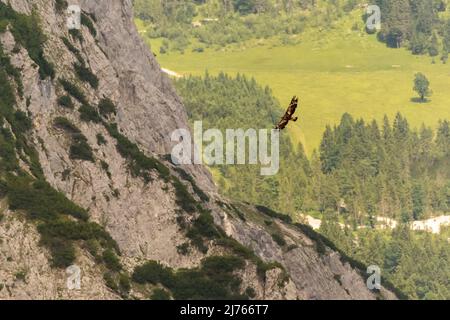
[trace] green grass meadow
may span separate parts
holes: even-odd
[[[293,94],[301,98],[301,120],[291,126],[290,131],[294,142],[302,142],[308,154],[318,147],[326,124],[337,124],[345,111],[356,117],[362,117],[368,121],[372,119],[381,120],[386,113],[392,118],[398,111],[405,115],[413,127],[418,128],[424,123],[434,128],[440,119],[450,119],[450,64],[444,65],[437,56],[434,65],[430,56],[415,56],[405,49],[390,49],[376,39],[376,35],[369,35],[364,32],[351,30],[359,17],[354,14],[327,29],[321,30],[314,29],[291,39],[295,44],[281,46],[275,39],[257,40],[225,48],[206,48],[203,54],[191,51],[200,44],[195,43],[183,53],[158,54],[161,43],[160,39],[147,40],[162,66],[183,75],[203,75],[207,69],[211,75],[222,71],[232,75],[239,73],[254,77],[258,82],[271,88],[283,107],[288,105]],[[414,75],[418,72],[424,73],[430,81],[433,95],[427,103],[416,103],[411,100],[418,95],[412,90]]]

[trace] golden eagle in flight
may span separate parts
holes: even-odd
[[[277,130],[281,130],[285,129],[289,122],[292,121],[296,122],[298,119],[298,117],[294,117],[294,115],[298,106],[299,100],[295,95],[291,102],[288,109],[283,117],[279,123],[275,128]]]

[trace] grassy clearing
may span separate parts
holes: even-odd
[[[201,54],[188,49],[184,54],[172,52],[165,54],[158,54],[158,59],[163,67],[185,75],[203,75],[206,69],[213,75],[221,71],[231,74],[242,73],[255,77],[257,81],[272,88],[275,96],[281,101],[282,105],[287,105],[293,94],[301,96],[301,120],[290,129],[294,142],[303,142],[309,155],[319,144],[326,124],[337,124],[343,113],[348,112],[354,116],[380,120],[387,113],[392,119],[395,113],[400,112],[405,115],[413,127],[418,127],[423,123],[435,127],[439,119],[450,119],[450,64],[444,66],[437,57],[436,64],[432,64],[432,58],[425,56],[414,56],[405,49],[390,49],[377,41],[375,36],[352,30],[352,26],[359,21],[359,12],[352,14],[328,30],[310,30],[302,35],[292,39],[296,44],[283,46],[275,45],[280,41],[273,39],[256,41],[220,49],[208,48]],[[424,104],[415,103],[410,100],[416,96],[412,89],[415,72],[423,72],[429,79],[434,93],[429,102]],[[161,39],[147,40],[155,53],[159,51]],[[197,47],[198,43],[193,43],[191,49]]]

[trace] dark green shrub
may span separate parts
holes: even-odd
[[[66,0],[55,0],[55,8],[58,13],[64,13],[66,9],[67,11],[68,5],[68,4]]]
[[[97,89],[99,84],[99,80],[96,75],[94,75],[90,69],[79,63],[74,63],[73,67],[74,65],[75,72],[81,81],[89,83],[89,84],[92,88]]]
[[[15,128],[20,131],[25,133],[26,132],[32,129],[32,122],[28,116],[22,111],[19,110],[14,113],[14,116]]]
[[[38,225],[38,231],[40,232],[43,244],[47,246],[51,251],[55,267],[66,267],[72,264],[75,258],[75,254],[73,246],[74,241],[85,241],[88,251],[98,260],[98,255],[99,245],[106,247],[108,251],[116,250],[117,245],[108,233],[99,224],[82,221],[76,221],[65,219],[54,219]],[[117,266],[115,264],[113,272],[117,270]],[[104,264],[111,269],[111,264]]]
[[[102,145],[106,145],[107,143],[107,142],[104,136],[100,133],[99,132],[96,136],[97,140],[97,144],[100,146]]]
[[[7,20],[0,20],[0,33],[4,33],[7,29],[8,24],[9,26],[9,21]]]
[[[122,266],[119,259],[113,250],[109,249],[108,249],[103,252],[103,260],[106,266],[109,270],[117,272],[121,270],[122,268]]]
[[[60,84],[61,84],[66,92],[81,103],[82,104],[87,104],[87,101],[85,95],[80,88],[76,85],[65,79],[59,79]]]
[[[188,190],[186,186],[179,181],[178,179],[174,178],[172,180],[173,187],[175,188],[176,200],[177,205],[181,207],[184,211],[188,213],[192,213],[196,211],[197,209],[197,204],[195,200],[191,195]]]
[[[53,220],[39,226],[39,231],[47,236],[63,238],[67,240],[72,240],[76,241],[81,240],[87,241],[90,240],[94,240],[102,242],[109,247],[113,247],[114,243],[112,239],[108,233],[99,224],[83,221],[75,221],[67,219],[60,219],[58,220]]]
[[[77,135],[73,135],[73,140],[72,144],[70,148],[70,158],[74,160],[82,160],[86,161],[95,162],[93,153],[92,149],[89,145],[87,139],[84,135],[80,134],[75,134]]]
[[[214,276],[221,273],[231,273],[238,269],[242,269],[245,265],[245,260],[242,258],[234,256],[212,256],[207,258],[202,261],[202,270],[209,275]]]
[[[15,275],[16,280],[23,281],[25,281],[27,276],[27,272],[23,270],[16,272]]]
[[[85,247],[88,252],[94,257],[96,261],[99,261],[101,257],[100,258],[99,252],[101,247],[100,246],[99,242],[95,239],[90,239],[85,242]]]
[[[203,300],[201,299],[212,300],[227,299],[231,294],[229,287],[234,279],[234,277],[228,274],[222,274],[220,275],[222,279],[213,279],[206,275],[200,270],[193,269],[195,270],[180,270],[176,275],[176,280],[173,285],[168,287],[172,292],[175,300],[186,300],[190,299],[197,300]]]
[[[104,275],[104,279],[106,286],[113,290],[117,292],[119,289],[119,287],[114,278],[114,275],[110,272],[106,272]]]
[[[256,206],[256,209],[261,212],[273,218],[279,219],[285,222],[286,223],[290,224],[292,223],[292,219],[290,216],[276,212],[269,208],[262,206]]]
[[[74,54],[78,61],[81,65],[85,65],[84,59],[83,58],[79,50],[73,45],[72,44],[68,38],[64,37],[61,38],[63,42],[68,49],[68,50]]]
[[[202,210],[202,211],[199,216],[194,222],[193,224],[193,228],[198,234],[203,236],[209,239],[212,239],[216,237],[219,238],[221,235],[214,223],[214,220],[210,212]]]
[[[200,252],[204,254],[207,254],[209,249],[207,245],[205,245],[205,242],[203,236],[199,234],[195,233],[195,230],[191,228],[188,228],[186,235],[190,240],[193,247],[194,246]]]
[[[142,284],[149,283],[153,284],[164,283],[171,283],[173,278],[172,270],[155,261],[149,261],[141,266],[135,268],[134,272],[132,276],[133,281]]]
[[[103,160],[101,160],[101,163],[100,161],[103,170],[106,171],[110,170],[109,169],[109,167],[108,163]]]
[[[115,114],[114,115],[117,113],[117,109],[113,102],[109,99],[107,98],[103,98],[99,103],[98,107],[101,115],[103,116],[107,116],[111,114]]]
[[[128,294],[131,289],[131,282],[130,278],[127,274],[123,273],[122,272],[119,276],[119,291],[123,294]]]
[[[189,248],[189,243],[186,243],[182,244],[178,246],[177,247],[177,251],[180,255],[184,255],[184,256],[188,255],[190,251]]]
[[[0,131],[0,168],[7,172],[12,172],[16,171],[19,167],[14,140],[11,131],[7,128],[1,128]]]
[[[93,24],[93,23],[90,18],[86,13],[82,12],[81,15],[81,24],[87,27],[89,31],[94,38],[97,36],[97,31]]]
[[[88,104],[83,104],[79,109],[80,114],[80,118],[82,121],[89,122],[99,123],[101,122],[101,118],[99,114],[95,108]]]
[[[88,220],[88,212],[67,199],[63,194],[53,189],[47,182],[38,180],[39,181],[32,182],[27,179],[20,177],[10,177],[7,182],[9,203],[12,210],[25,210],[31,218],[42,220],[52,220],[60,214],[66,214],[82,220]]]
[[[71,134],[80,134],[81,132],[71,121],[64,117],[58,117],[54,119],[54,126],[58,128],[62,129]]]
[[[65,95],[60,97],[59,96],[57,103],[58,101],[58,105],[66,108],[73,109],[74,107],[73,101],[72,100],[69,95]]]
[[[231,207],[233,211],[234,211],[241,221],[246,222],[247,220],[244,213],[238,209],[235,205],[231,204],[230,205]]]
[[[243,258],[254,261],[255,261],[259,260],[252,250],[245,246],[240,243],[234,239],[229,237],[222,237],[222,238],[215,240],[215,243],[224,247],[231,249],[233,253]]]
[[[195,181],[192,176],[188,174],[185,170],[180,167],[176,167],[175,170],[180,176],[183,180],[190,182],[190,183],[192,186],[193,190],[201,200],[205,202],[209,202],[210,199],[208,195],[201,190],[197,185]]]
[[[19,97],[23,98],[23,89],[24,91],[20,70],[12,65],[11,62],[10,57],[4,53],[2,48],[0,44],[0,65],[4,70],[7,74],[14,78],[15,82],[17,86],[17,90]]]
[[[214,225],[214,220],[212,216],[209,211],[200,208],[200,213],[197,219],[195,219],[191,225],[187,228],[186,236],[191,240],[191,244],[198,249],[202,253],[207,254],[208,248],[204,243],[204,239],[220,239],[226,237],[222,230]]]
[[[248,287],[245,292],[245,293],[248,297],[252,299],[256,297],[256,293],[254,289],[252,287]]]
[[[123,157],[129,161],[130,169],[134,176],[139,176],[143,177],[146,182],[149,182],[151,179],[149,175],[149,171],[156,170],[162,179],[168,180],[170,176],[170,170],[158,160],[154,158],[147,157],[143,152],[141,152],[137,145],[133,143],[127,138],[123,135],[119,133],[116,123],[111,125],[105,125],[110,135],[117,140],[116,146],[117,150],[121,155]]]
[[[74,263],[76,258],[75,249],[72,243],[64,239],[60,238],[54,238],[43,235],[41,239],[41,243],[47,247],[50,251],[52,258],[52,263],[53,267],[58,268],[66,268],[70,266]]]
[[[173,294],[174,298],[178,300],[195,299],[203,300],[206,299],[241,299],[246,298],[239,294],[241,282],[239,278],[233,275],[233,272],[243,267],[246,263],[242,259],[228,256],[222,257],[213,256],[204,259],[200,268],[187,270],[185,269],[175,272],[171,269],[163,266],[159,263],[151,260],[142,266],[136,268],[133,274],[133,280],[141,284],[150,283],[155,285],[161,284],[170,290]]]
[[[81,44],[83,41],[83,36],[80,30],[76,29],[70,29],[69,32],[70,36],[74,39],[78,40]]]
[[[279,233],[274,233],[273,235],[272,233],[272,238],[278,245],[282,247],[286,245],[286,242],[282,236],[283,235],[277,234]]]
[[[171,300],[171,295],[165,290],[158,288],[156,288],[153,292],[150,298],[151,300],[160,301]]]
[[[0,69],[0,84],[1,84],[0,88],[1,108],[4,109],[8,108],[10,110],[2,110],[2,114],[6,113],[5,112],[9,113],[11,112],[16,101],[13,89],[10,83],[6,72],[2,69]]]

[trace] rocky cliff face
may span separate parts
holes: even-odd
[[[181,246],[192,241],[180,227],[179,189],[152,170],[149,179],[144,179],[130,170],[130,159],[126,159],[117,146],[117,139],[105,125],[106,121],[116,123],[120,133],[138,146],[142,152],[163,162],[173,176],[185,185],[194,199],[208,210],[218,228],[254,252],[257,258],[246,261],[246,267],[235,272],[242,281],[241,291],[253,287],[255,299],[359,299],[396,298],[393,294],[384,289],[377,294],[368,290],[362,273],[354,269],[337,253],[328,248],[318,252],[316,241],[291,224],[280,221],[246,205],[237,209],[219,196],[207,170],[200,166],[188,166],[183,171],[164,160],[164,155],[169,154],[171,149],[170,133],[175,129],[188,128],[186,113],[180,100],[152,54],[140,39],[134,26],[131,0],[90,0],[70,1],[71,4],[79,4],[91,23],[92,32],[86,24],[82,26],[81,37],[69,34],[64,13],[57,10],[55,0],[0,0],[10,4],[15,11],[30,15],[34,12],[40,19],[41,28],[47,37],[44,47],[45,56],[55,67],[55,78],[41,79],[38,68],[26,48],[20,46],[9,27],[0,34],[1,46],[11,60],[11,64],[19,70],[23,88],[23,97],[17,96],[16,108],[31,116],[33,127],[27,137],[38,153],[44,176],[51,186],[65,194],[72,201],[89,211],[90,220],[104,227],[117,243],[121,253],[120,259],[126,272],[131,273],[136,266],[148,260],[155,260],[174,269],[197,267],[206,256],[232,254],[229,247],[220,244],[212,238],[204,239],[208,252],[191,247],[188,254],[179,251]],[[124,298],[105,284],[103,271],[92,254],[81,245],[77,247],[76,263],[82,270],[82,290],[69,290],[66,285],[67,275],[64,269],[51,268],[47,247],[41,245],[35,222],[23,217],[22,212],[8,208],[8,198],[3,198],[1,207],[0,234],[0,299],[113,299]],[[57,100],[66,93],[59,81],[62,77],[81,87],[89,104],[95,106],[107,96],[117,107],[117,114],[104,117],[103,122],[84,121],[77,110],[82,104],[74,99],[75,108],[62,108]],[[70,138],[64,130],[54,125],[56,117],[63,117],[75,125],[86,138],[93,151],[94,161],[75,160],[70,153]],[[80,57],[99,81],[96,88],[80,80],[73,68]],[[262,277],[255,259],[268,263],[279,262],[265,270]],[[148,297],[133,286],[128,297],[144,298]],[[274,241],[273,234],[276,230],[287,242],[281,245]],[[210,197],[206,201],[196,189],[202,189]],[[273,220],[272,229],[268,229],[265,220]],[[21,162],[24,171],[30,171],[26,164]],[[185,220],[187,224],[194,222],[192,217]],[[69,39],[72,49],[64,41]],[[98,143],[100,135],[105,141]]]

